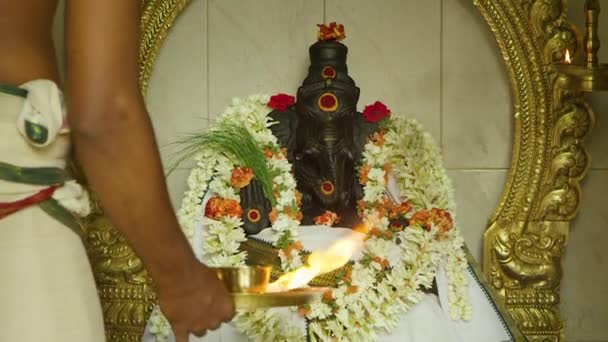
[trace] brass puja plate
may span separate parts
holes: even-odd
[[[217,274],[232,295],[236,309],[249,311],[261,308],[296,306],[312,303],[319,300],[324,293],[329,289],[325,287],[316,287],[295,289],[278,292],[265,292],[270,279],[271,266],[241,266],[239,267],[222,267],[214,268]]]
[[[313,303],[320,300],[324,293],[328,291],[328,288],[320,287],[313,287],[309,288],[304,288],[287,291],[270,293],[234,293],[232,294],[234,301],[235,309],[249,311],[262,308],[297,306]]]

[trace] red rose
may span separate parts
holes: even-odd
[[[391,112],[383,103],[377,101],[373,104],[365,107],[362,114],[365,120],[369,122],[375,123],[385,118],[390,116]]]
[[[286,94],[280,93],[275,95],[271,96],[269,101],[267,104],[267,106],[273,109],[280,111],[285,111],[287,108],[295,103],[295,97]]]

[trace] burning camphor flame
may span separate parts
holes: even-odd
[[[274,282],[268,285],[267,292],[279,292],[303,287],[318,275],[330,272],[343,266],[350,261],[352,256],[362,245],[366,235],[360,233],[366,233],[368,230],[364,224],[354,229],[355,232],[351,233],[346,237],[335,242],[325,250],[313,251],[308,257],[307,264],[291,272],[285,274]]]
[[[567,48],[565,55],[565,63],[570,64],[572,63],[570,53],[568,49]]]

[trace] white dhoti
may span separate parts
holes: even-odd
[[[91,268],[81,239],[66,222],[71,218],[64,214],[70,211],[86,214],[87,197],[78,185],[71,181],[52,184],[54,195],[45,203],[52,202],[50,208],[35,204],[25,206],[4,216],[1,211],[49,189],[49,184],[44,184],[44,178],[55,171],[64,169],[69,148],[69,137],[65,128],[61,95],[54,83],[47,81],[34,81],[24,85],[25,89],[0,85],[0,237],[0,341],[39,342],[43,341],[52,342],[82,341],[99,342],[105,341],[102,313]],[[61,222],[48,213],[57,209],[68,219]],[[41,175],[35,173],[41,168],[47,168]],[[29,177],[30,182],[19,181]]]

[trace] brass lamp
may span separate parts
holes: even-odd
[[[599,22],[598,18],[600,10],[599,0],[586,0],[584,9],[585,11],[586,32],[584,40],[585,62],[583,65],[572,64],[570,51],[566,50],[565,57],[565,61],[556,65],[557,69],[571,78],[573,88],[578,91],[585,92],[604,91],[608,91],[608,64],[600,64],[598,58],[597,54],[600,47],[600,42],[598,34],[598,26]]]

